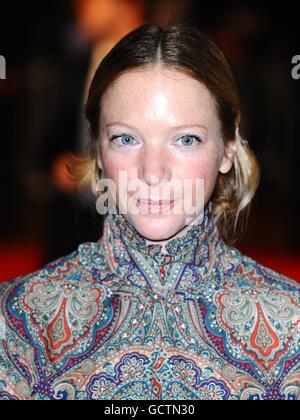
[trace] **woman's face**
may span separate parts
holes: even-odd
[[[194,79],[175,70],[158,67],[129,72],[120,76],[108,89],[103,96],[101,104],[99,151],[98,166],[103,169],[103,177],[113,181],[116,189],[116,203],[120,211],[140,234],[151,241],[162,241],[185,232],[189,225],[201,221],[204,207],[209,200],[214,190],[219,172],[226,173],[230,170],[236,150],[236,142],[230,142],[225,150],[221,132],[221,126],[217,114],[215,104],[206,87]],[[158,200],[167,200],[167,205],[159,206]],[[173,200],[173,208],[169,202]]]

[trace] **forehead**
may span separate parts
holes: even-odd
[[[205,85],[193,78],[175,69],[169,69],[157,67],[138,70],[130,71],[118,77],[109,87],[103,96],[102,101],[102,106],[101,119],[106,121],[112,119],[118,118],[118,120],[130,118],[132,122],[136,121],[159,120],[182,121],[183,125],[187,120],[199,121],[209,123],[210,121],[215,124],[217,117],[215,102]]]

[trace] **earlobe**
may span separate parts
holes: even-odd
[[[224,149],[224,154],[221,165],[219,171],[223,174],[225,174],[229,172],[233,165],[234,159],[237,152],[237,145],[236,141],[230,141],[226,146],[225,151]]]
[[[100,158],[98,158],[97,161],[97,165],[100,170],[103,170],[102,162]]]
[[[220,173],[225,174],[229,172],[233,164],[233,163],[234,162],[229,159],[224,157],[221,165],[219,171]]]

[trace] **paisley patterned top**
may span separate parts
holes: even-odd
[[[119,400],[163,400],[182,399],[205,400],[300,399],[299,304],[299,284],[259,264],[222,241],[211,216],[211,206],[207,205],[202,223],[191,226],[184,236],[169,240],[166,247],[167,253],[163,253],[160,244],[146,244],[145,240],[121,214],[108,214],[105,220],[103,235],[98,242],[82,243],[76,251],[49,264],[39,271],[15,279],[0,288],[1,339],[0,344],[0,399],[54,400],[58,399]]]

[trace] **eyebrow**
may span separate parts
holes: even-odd
[[[204,125],[198,124],[190,124],[192,125],[187,125],[175,126],[171,128],[172,132],[174,130],[182,129],[199,128],[203,128],[207,130],[208,132],[208,128]],[[118,122],[113,122],[106,124],[105,127],[106,128],[116,125],[124,126],[130,129],[137,130],[136,128],[130,125],[124,123]]]

